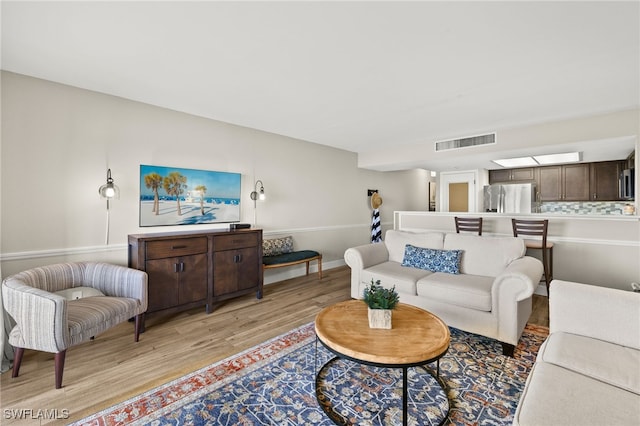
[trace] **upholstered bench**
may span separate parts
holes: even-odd
[[[322,254],[313,250],[302,250],[294,251],[292,236],[287,237],[268,239],[263,240],[263,269],[268,269],[291,266],[299,264],[306,263],[306,275],[309,275],[310,262],[316,260],[318,268],[318,277],[322,280]]]

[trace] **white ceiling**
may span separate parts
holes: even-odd
[[[305,1],[167,2],[46,2],[2,1],[2,69],[360,153],[466,136],[515,126],[640,107],[640,2],[578,1],[372,2]],[[424,162],[423,168],[442,169],[452,165]],[[456,166],[481,159],[461,155]],[[630,141],[618,145],[624,150],[635,145]],[[604,150],[601,142],[591,148]]]

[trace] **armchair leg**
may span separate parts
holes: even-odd
[[[24,352],[24,348],[19,347],[15,347],[14,350],[14,361],[13,365],[12,378],[14,378],[18,377],[21,364]]]
[[[65,359],[66,353],[66,349],[56,353],[55,356],[55,385],[56,389],[60,389],[62,386],[62,381]]]
[[[140,333],[144,332],[144,313],[135,316],[135,337],[134,335],[135,342],[138,342]]]
[[[507,356],[513,358],[514,356],[515,345],[510,344],[502,342],[501,343],[504,357],[505,356]]]

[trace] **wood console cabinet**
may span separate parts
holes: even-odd
[[[197,232],[193,231],[142,234],[132,234],[128,236],[128,267],[146,271],[148,275],[148,306],[147,313],[162,311],[171,312],[205,305],[207,314],[212,312],[213,303],[255,291],[258,299],[262,298],[263,282],[262,269],[262,230],[256,229]]]

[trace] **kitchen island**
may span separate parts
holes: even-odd
[[[548,240],[554,243],[554,278],[626,290],[631,290],[631,282],[640,282],[640,215],[579,215],[544,213],[520,214],[507,214],[483,212],[478,213],[409,211],[395,211],[393,229],[417,232],[430,231],[455,232],[454,217],[483,217],[483,236],[512,236],[511,218],[538,220],[549,219]],[[539,250],[534,250],[527,254],[539,258]],[[537,292],[541,294],[547,294],[543,284]]]

